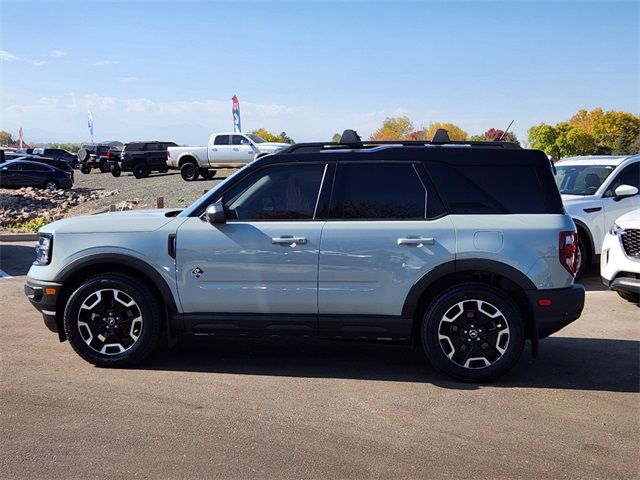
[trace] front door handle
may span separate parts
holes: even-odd
[[[216,152],[217,150],[217,148],[211,148],[211,152],[212,151]]]
[[[294,246],[297,244],[306,244],[308,240],[304,237],[284,236],[279,237],[271,238],[272,244],[289,245]]]
[[[430,245],[435,245],[435,238],[411,237],[405,238],[397,238],[397,245],[401,246],[402,245],[413,245],[417,246]]]
[[[233,148],[233,151],[239,151],[239,149],[237,148]]]

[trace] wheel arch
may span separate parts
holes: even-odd
[[[527,290],[535,290],[536,286],[527,276],[515,268],[503,263],[491,260],[477,259],[453,261],[440,265],[423,276],[410,290],[405,300],[402,311],[402,316],[406,318],[412,318],[412,336],[414,340],[420,341],[420,330],[424,314],[429,306],[441,292],[455,285],[469,282],[480,283],[495,287],[507,294],[514,302],[519,309],[525,322],[525,335],[537,346],[538,338],[534,314],[526,293]]]
[[[587,243],[591,257],[596,254],[595,249],[595,243],[591,232],[585,223],[579,219],[573,218],[574,223],[575,223],[578,235],[579,238],[582,232],[583,233],[587,234],[583,236]]]
[[[56,308],[56,321],[61,342],[65,340],[64,329],[62,324],[64,309],[68,299],[80,284],[83,279],[102,273],[122,273],[133,277],[148,285],[162,302],[165,308],[166,318],[165,324],[168,328],[170,334],[182,326],[178,324],[170,324],[179,318],[177,302],[167,282],[155,269],[139,259],[127,255],[110,253],[112,254],[97,254],[82,258],[66,266],[58,275],[57,281],[63,283],[57,299]]]
[[[182,167],[185,163],[190,163],[188,162],[195,163],[197,167],[198,165],[198,161],[196,157],[193,154],[189,153],[184,153],[178,157],[178,168]]]

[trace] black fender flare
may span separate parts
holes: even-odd
[[[161,294],[163,301],[169,310],[170,315],[178,311],[175,297],[166,281],[159,272],[142,260],[131,256],[119,253],[95,253],[80,258],[65,266],[58,274],[55,281],[62,283],[79,270],[93,265],[102,264],[114,264],[131,268],[134,272],[138,272],[150,279]]]
[[[470,271],[481,271],[496,274],[509,280],[520,287],[523,291],[536,290],[537,288],[533,282],[523,273],[519,270],[506,264],[494,260],[486,259],[466,259],[464,260],[455,260],[439,265],[435,268],[427,273],[415,283],[409,292],[405,300],[402,311],[402,316],[405,317],[413,318],[419,306],[419,302],[422,295],[425,291],[437,281],[449,274],[460,273]]]

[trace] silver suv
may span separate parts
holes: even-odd
[[[459,379],[484,382],[503,374],[518,361],[527,338],[536,352],[538,341],[578,318],[584,303],[584,287],[574,283],[577,256],[575,224],[565,211],[546,155],[505,142],[451,142],[443,131],[431,142],[362,142],[354,131],[346,131],[340,143],[299,144],[256,160],[227,179],[183,211],[158,210],[108,214],[62,220],[41,228],[36,261],[27,275],[26,294],[43,315],[45,324],[87,361],[100,366],[128,366],[142,361],[155,349],[164,332],[170,344],[182,333],[226,335],[292,335],[361,340],[402,341],[421,345],[434,366]]]

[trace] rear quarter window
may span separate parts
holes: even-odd
[[[564,212],[561,199],[552,174],[550,167],[537,165],[468,165],[452,165],[439,162],[427,163],[427,170],[449,213],[456,214],[542,214],[553,213],[560,214]]]

